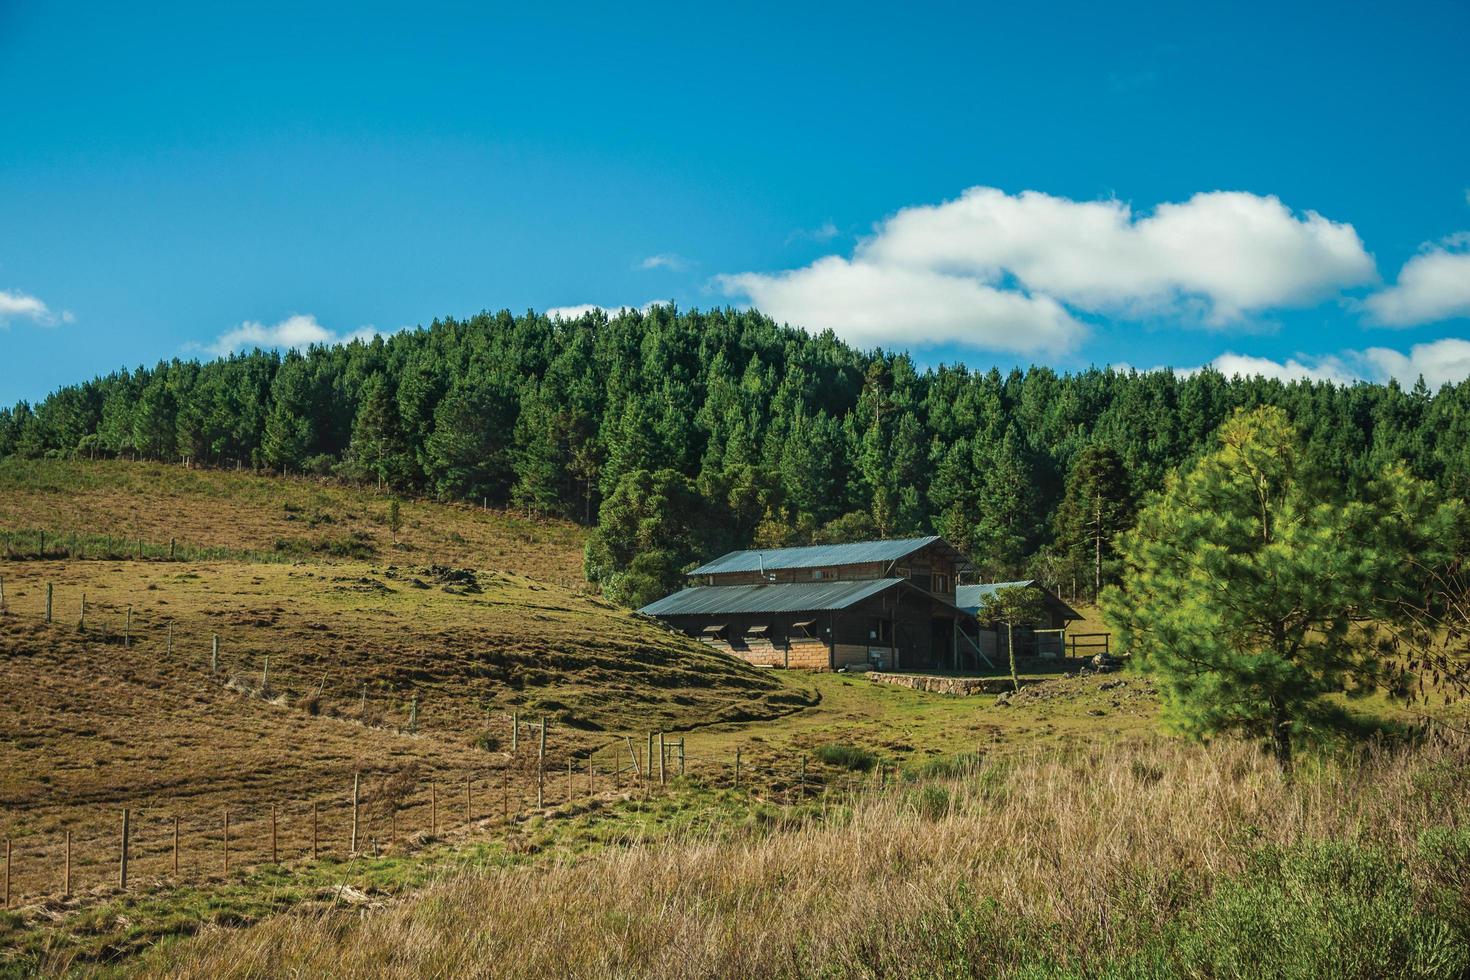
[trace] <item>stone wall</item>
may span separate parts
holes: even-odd
[[[969,696],[975,694],[999,694],[1012,690],[1013,686],[1010,678],[991,678],[955,677],[934,675],[893,673],[870,671],[865,676],[870,680],[881,683],[886,683],[921,691],[961,696]]]

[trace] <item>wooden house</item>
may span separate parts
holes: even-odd
[[[955,661],[957,645],[971,642],[960,628],[967,615],[956,606],[956,578],[971,567],[960,552],[938,536],[905,539],[732,552],[691,571],[689,587],[639,610],[714,646],[757,664],[819,670],[848,668],[931,669],[946,667]]]

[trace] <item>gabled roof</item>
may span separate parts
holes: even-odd
[[[841,610],[891,589],[900,587],[918,592],[927,599],[934,599],[903,579],[878,579],[863,581],[826,582],[691,587],[642,607],[639,612],[650,616],[726,615],[810,612]]]
[[[1066,603],[1045,588],[1035,579],[1019,581],[961,585],[956,588],[956,606],[974,616],[986,598],[1001,589],[1015,587],[1034,587],[1039,589],[1045,594],[1047,601],[1061,607],[1066,617],[1072,619],[1079,619],[1083,617]]]
[[[760,550],[751,550],[731,552],[693,570],[689,575],[699,575],[837,566],[901,560],[937,542],[950,553],[950,557],[963,567],[968,565],[961,554],[938,535],[912,538]]]

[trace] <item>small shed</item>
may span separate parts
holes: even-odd
[[[1067,630],[1071,622],[1083,619],[1079,613],[1036,580],[960,585],[956,592],[956,605],[969,616],[969,623],[977,630],[976,643],[980,651],[990,658],[1005,652],[1004,625],[984,622],[978,617],[986,598],[1002,588],[1030,587],[1042,592],[1044,607],[1043,619],[1038,624],[1013,629],[1017,653],[1026,656],[1062,656],[1065,651]]]

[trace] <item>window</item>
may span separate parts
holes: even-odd
[[[950,579],[947,574],[939,573],[934,573],[931,577],[931,591],[935,593],[948,593],[950,590]]]
[[[825,569],[814,569],[812,572],[812,580],[822,580],[827,577]]]
[[[872,645],[884,645],[891,644],[892,638],[892,622],[886,618],[873,617],[870,619],[869,640]]]

